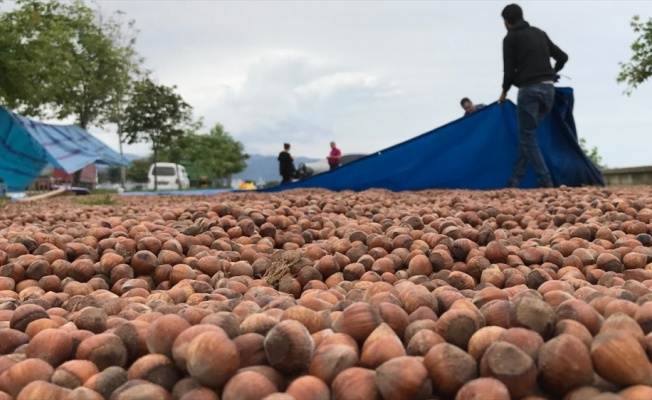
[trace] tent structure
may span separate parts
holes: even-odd
[[[426,133],[333,170],[299,181],[265,190],[276,191],[298,188],[324,188],[336,191],[345,190],[357,191],[374,188],[382,188],[394,191],[421,190],[434,188],[451,189],[496,189],[505,188],[517,155],[519,137],[516,107],[511,101],[503,104],[494,103],[473,113]],[[580,147],[572,112],[574,101],[572,88],[556,88],[554,109],[540,124],[537,136],[538,142],[555,184],[559,186],[605,185],[602,174],[588,158]],[[529,165],[527,173],[521,183],[521,188],[535,188],[537,182],[533,167]]]
[[[129,161],[124,157],[78,126],[74,125],[54,125],[38,122],[18,115],[0,106],[0,176],[4,181],[9,191],[16,191],[23,190],[35,180],[48,163],[68,173],[72,173],[88,165],[96,162],[110,165],[129,166]]]

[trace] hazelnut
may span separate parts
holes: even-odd
[[[367,337],[362,348],[360,359],[360,366],[374,369],[385,362],[393,358],[407,355],[400,339],[392,329],[386,323],[382,323]]]
[[[187,353],[190,343],[193,339],[201,334],[208,332],[212,332],[216,335],[221,335],[227,337],[226,332],[217,326],[200,324],[200,325],[193,326],[185,330],[178,335],[173,344],[172,351],[174,363],[179,370],[183,372],[187,372]]]
[[[115,390],[115,391],[111,396],[111,400],[147,400],[151,399],[164,400],[172,400],[172,396],[162,387],[144,380],[130,380]]]
[[[471,400],[483,398],[490,398],[494,400],[510,400],[511,397],[507,388],[501,381],[493,378],[477,378],[466,383],[460,388],[455,397],[455,400]]]
[[[111,333],[102,333],[90,337],[81,342],[77,348],[76,357],[79,360],[88,360],[94,363],[100,371],[108,367],[113,366],[126,367],[128,355],[125,345],[119,337]]]
[[[148,332],[146,343],[150,353],[155,353],[162,354],[172,359],[172,348],[175,340],[179,334],[191,326],[184,318],[174,314],[168,314],[162,316],[151,323]]]
[[[70,399],[71,390],[59,386],[42,380],[33,381],[25,386],[16,397],[17,400],[39,399],[66,400]],[[2,395],[0,393],[0,399],[2,399]]]
[[[90,377],[84,382],[83,386],[97,392],[105,398],[110,398],[111,394],[120,386],[127,382],[127,371],[120,367],[112,366],[114,367],[109,367],[102,371]]]
[[[284,373],[295,373],[307,370],[313,355],[314,349],[314,343],[307,329],[300,322],[292,320],[281,321],[269,331],[264,341],[264,346],[269,365]]]
[[[95,364],[89,361],[83,360],[72,360],[64,363],[55,370],[51,378],[51,382],[65,388],[72,389],[81,386],[91,377],[99,372]]]
[[[163,387],[170,392],[174,385],[179,379],[179,375],[174,367],[172,360],[161,354],[150,354],[142,357],[135,361],[128,370],[128,380],[140,379],[148,381]]]
[[[639,384],[648,385],[652,385],[652,370],[646,354],[640,342],[632,335],[626,332],[608,332],[599,334],[595,337],[591,346],[591,357],[596,371],[599,375],[608,380],[617,384],[626,385],[634,385]]]
[[[9,326],[11,329],[15,329],[19,331],[25,332],[26,329],[30,322],[40,319],[44,318],[48,319],[50,317],[45,310],[40,306],[33,304],[26,304],[20,306],[15,309],[11,318]]]
[[[263,375],[254,371],[242,371],[234,375],[226,384],[222,392],[222,400],[257,400],[262,398],[277,391],[277,389],[273,383]]]
[[[239,367],[240,361],[237,347],[232,341],[227,339],[221,334],[217,334],[214,332],[205,332],[193,338],[188,347],[186,354],[186,363],[189,374],[194,378],[207,387],[216,388],[220,387],[226,383],[235,373]],[[216,358],[214,354],[218,354],[221,356]]]
[[[420,359],[416,357],[404,356],[391,359],[380,366],[376,370],[375,381],[381,396],[386,399],[408,400],[409,399],[427,399],[431,394],[433,390],[433,386],[427,370]]]
[[[488,377],[497,379],[503,383],[507,387],[512,398],[519,398],[529,391],[536,381],[536,377],[537,373],[535,365],[531,357],[514,345],[504,342],[498,341],[489,346],[482,357],[480,365],[480,373],[482,377]]]
[[[44,360],[54,367],[69,359],[72,353],[73,345],[73,341],[69,333],[61,329],[45,329],[34,336],[27,346],[26,356],[29,358],[39,358]]]
[[[559,395],[563,395],[573,389],[586,385],[590,385],[593,379],[593,367],[589,350],[586,346],[583,346],[581,340],[568,334],[562,334],[545,343],[540,347],[537,363],[539,371],[539,380],[544,388]]]
[[[342,344],[326,344],[318,347],[310,363],[309,369],[309,373],[314,376],[329,384],[333,381],[338,374],[350,367],[354,367],[358,362],[358,356],[357,351],[350,346]]]
[[[477,378],[477,364],[474,358],[460,348],[448,343],[441,343],[432,347],[425,356],[423,363],[428,372],[430,379],[436,383],[433,387],[436,394],[445,397],[452,397],[467,382]]]
[[[26,385],[32,382],[41,380],[45,381],[49,381],[54,371],[53,367],[45,361],[38,359],[27,359],[17,363],[5,371],[0,377],[0,391],[3,391],[16,398]]]

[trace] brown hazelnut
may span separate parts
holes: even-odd
[[[413,399],[427,399],[431,394],[433,390],[432,382],[425,367],[420,359],[416,357],[405,356],[391,359],[376,369],[376,373],[375,380],[380,394],[383,398],[390,399],[404,400]]]
[[[437,384],[433,386],[435,393],[444,397],[452,397],[467,382],[477,377],[477,364],[474,358],[460,348],[448,343],[441,343],[432,347],[425,356],[423,363],[427,370],[431,380]]]
[[[163,354],[169,358],[172,358],[172,348],[175,340],[179,334],[191,326],[184,318],[174,314],[168,314],[156,319],[149,327],[147,338],[147,347],[151,353]]]
[[[189,374],[194,378],[207,387],[216,388],[220,387],[226,383],[235,373],[238,369],[240,363],[239,354],[236,346],[232,341],[225,338],[224,335],[213,332],[205,332],[193,338],[188,347],[186,354],[186,363]],[[215,354],[220,354],[219,358],[215,358]]]
[[[79,360],[87,360],[93,362],[100,371],[108,367],[113,366],[126,367],[128,355],[125,345],[119,337],[111,333],[102,333],[90,337],[82,341],[77,348],[76,357]]]
[[[36,381],[49,381],[54,371],[53,367],[44,360],[30,358],[17,363],[5,371],[0,377],[0,391],[4,391],[15,398],[29,383]]]
[[[314,349],[314,343],[307,329],[300,322],[292,320],[286,320],[279,323],[270,330],[266,336],[264,346],[269,365],[284,373],[295,373],[307,370],[313,355]]]
[[[44,360],[54,367],[69,359],[72,353],[73,345],[73,341],[69,333],[61,329],[45,329],[34,336],[27,346],[26,356],[29,358],[39,358]]]
[[[64,363],[55,370],[51,378],[51,382],[57,384],[58,386],[70,389],[74,389],[79,386],[81,386],[91,377],[99,372],[95,364],[89,361],[83,360],[72,360]]]
[[[149,354],[137,359],[131,366],[128,371],[128,380],[141,379],[146,380],[163,387],[170,392],[179,379],[179,375],[174,367],[172,360],[161,354]]]
[[[233,376],[226,384],[222,392],[222,400],[257,400],[262,398],[277,391],[277,389],[273,383],[263,375],[254,371],[242,371]]]
[[[295,379],[291,382],[286,390],[286,393],[292,395],[297,400],[326,400],[330,399],[330,389],[324,382],[316,377],[309,375],[305,375]]]
[[[102,371],[90,377],[84,382],[83,386],[97,392],[105,398],[110,398],[111,394],[120,386],[127,382],[127,371],[120,367],[109,367]]]

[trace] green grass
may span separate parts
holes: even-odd
[[[78,204],[91,206],[98,205],[116,205],[117,203],[116,199],[110,193],[106,193],[101,195],[92,195],[74,199],[74,202]]]
[[[9,201],[9,199],[10,198],[2,196],[4,197],[0,197],[0,209],[2,209],[6,203],[7,204]]]

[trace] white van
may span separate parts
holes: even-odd
[[[179,164],[163,162],[158,162],[150,166],[148,174],[148,190],[155,190],[155,178],[156,180],[158,190],[164,190],[189,189],[190,183],[185,167]]]

